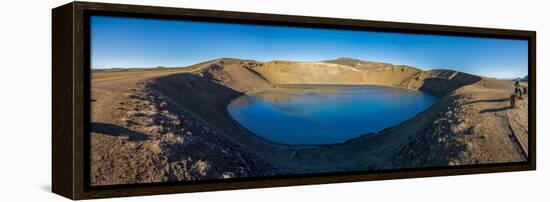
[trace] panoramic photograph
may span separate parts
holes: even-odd
[[[90,186],[210,180],[356,172],[367,172],[523,162],[529,160],[528,135],[528,40],[440,35],[232,23],[102,16],[90,16],[90,63],[91,68],[90,95]]]

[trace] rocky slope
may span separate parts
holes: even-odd
[[[476,142],[482,145],[480,141],[469,139],[464,134],[479,134],[479,123],[489,122],[497,127],[504,120],[492,119],[495,114],[490,114],[482,119],[478,107],[491,103],[489,107],[506,105],[511,87],[508,83],[450,70],[435,70],[425,71],[407,66],[371,62],[359,64],[363,68],[338,63],[338,60],[330,62],[303,62],[281,61],[260,62],[249,60],[221,59],[213,64],[207,65],[195,73],[169,76],[155,80],[160,90],[169,94],[192,94],[197,96],[173,96],[176,102],[188,107],[207,122],[218,127],[226,133],[275,167],[291,172],[315,172],[369,167],[370,168],[392,168],[416,166],[427,166],[471,163],[476,162],[499,162],[518,161],[524,159],[510,137],[511,129],[494,135],[496,142],[483,142],[484,146],[474,147],[466,147]],[[440,96],[441,100],[434,106],[418,116],[399,125],[386,130],[375,136],[365,136],[351,141],[347,144],[329,147],[319,146],[303,148],[271,144],[245,131],[232,121],[225,108],[231,100],[245,93],[269,88],[281,84],[310,84],[379,85],[419,90]],[[484,157],[471,155],[487,149],[507,148],[505,153],[487,152]],[[476,101],[477,97],[492,91],[497,101],[493,102],[489,99]],[[410,154],[417,162],[406,160],[403,152]],[[423,158],[433,159],[435,155],[442,159],[435,161],[418,161]],[[346,157],[349,161],[340,161],[336,156],[346,156],[348,152],[351,156]],[[448,137],[441,139],[437,134],[445,133]],[[331,165],[323,165],[323,161],[330,162]],[[521,120],[525,125],[527,120]],[[523,113],[527,110],[519,109]]]
[[[385,63],[365,62],[359,63],[354,66],[348,66],[349,62],[345,62],[339,63],[342,59],[329,62],[305,62],[273,61],[262,63],[256,62],[244,67],[258,73],[263,78],[274,84],[324,84],[357,85],[377,85],[404,88],[423,91],[440,96],[442,96],[460,87],[474,83],[480,80],[480,77],[450,70],[437,70],[423,71],[414,67],[399,65],[393,65]]]
[[[187,72],[158,75],[142,79],[134,97],[154,107],[155,111],[145,115],[125,114],[122,121],[116,121],[115,125],[147,135],[147,141],[129,141],[105,136],[106,131],[96,130],[92,140],[97,149],[92,160],[100,162],[92,167],[99,184],[121,181],[128,182],[183,180],[287,174],[330,172],[471,164],[476,163],[513,162],[525,160],[527,155],[527,99],[519,100],[519,108],[509,109],[508,102],[512,83],[449,70],[437,70],[423,71],[414,67],[362,61],[346,58],[321,62],[305,62],[277,61],[263,62],[225,58],[198,64]],[[418,90],[441,96],[440,100],[430,108],[409,120],[375,134],[365,135],[342,144],[328,145],[294,146],[276,144],[250,133],[233,121],[225,109],[230,101],[246,93],[275,87],[282,84],[330,84],[353,85],[378,85]],[[128,153],[113,154],[112,146],[128,148]],[[120,106],[134,106],[131,97]],[[127,172],[137,166],[139,171]],[[97,122],[106,118],[97,117]],[[130,165],[137,160],[139,165]],[[130,153],[140,153],[133,157]],[[161,173],[154,176],[150,173]]]
[[[153,88],[150,79],[174,74],[169,72],[152,71],[127,76],[119,76],[117,72],[107,78],[103,76],[92,80],[92,112],[91,135],[91,185],[102,185],[175,181],[181,181],[209,179],[234,178],[272,174],[275,169],[259,159],[256,155],[240,147],[224,135],[215,127],[208,125],[185,109],[175,105],[169,99]]]

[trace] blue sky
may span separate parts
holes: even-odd
[[[409,65],[424,69],[452,69],[469,73],[498,78],[515,78],[527,75],[528,67],[528,42],[524,40],[482,38],[393,33],[290,27],[202,22],[128,18],[97,16],[91,16],[91,58],[92,68],[97,69],[121,67],[127,68],[164,66],[169,67],[181,67],[212,59],[226,57],[256,60],[260,61],[279,60],[312,61],[328,60],[343,57],[348,57],[366,60]]]

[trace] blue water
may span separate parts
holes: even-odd
[[[227,108],[230,115],[241,125],[255,134],[275,142],[286,144],[320,144],[341,143],[359,136],[384,129],[398,124],[413,117],[433,104],[439,98],[422,92],[402,89],[376,86],[343,86],[321,85],[295,85],[280,87],[241,96],[230,103]]]

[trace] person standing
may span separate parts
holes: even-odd
[[[514,84],[515,88],[515,94],[519,96],[520,99],[522,96],[522,92],[520,83],[519,79],[515,81],[515,86]]]

